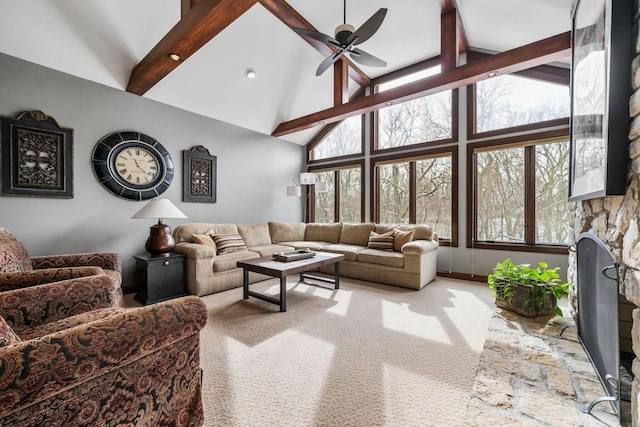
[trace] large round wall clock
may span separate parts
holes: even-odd
[[[174,174],[174,168],[172,160],[168,152],[160,143],[150,136],[138,132],[128,131],[112,133],[104,137],[98,142],[93,151],[92,160],[94,171],[101,184],[109,191],[119,197],[132,200],[144,200],[156,197],[168,189]]]

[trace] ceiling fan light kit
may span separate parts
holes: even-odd
[[[346,23],[346,0],[344,1],[344,23],[336,27],[335,32],[335,38],[322,33],[304,28],[292,28],[296,33],[319,41],[326,44],[333,49],[338,50],[328,56],[321,62],[316,71],[316,76],[321,75],[325,71],[346,53],[356,62],[366,66],[381,67],[385,67],[388,63],[354,46],[364,42],[373,36],[382,24],[387,12],[387,8],[381,8],[375,13],[361,26],[357,29],[353,26]]]

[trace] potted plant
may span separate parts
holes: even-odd
[[[563,317],[562,311],[557,304],[564,294],[570,292],[570,283],[562,283],[558,272],[559,267],[550,269],[546,262],[539,262],[537,267],[531,268],[529,264],[513,264],[509,258],[496,265],[493,271],[488,277],[488,284],[495,294],[497,306],[510,310],[527,317],[536,317],[556,314]]]

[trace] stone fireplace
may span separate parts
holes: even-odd
[[[632,72],[632,84],[633,92],[629,101],[630,118],[629,147],[630,168],[628,175],[628,186],[625,195],[595,199],[572,203],[572,227],[574,234],[574,240],[583,232],[590,231],[603,241],[619,264],[621,310],[621,332],[626,331],[621,338],[621,348],[633,352],[632,371],[635,377],[632,384],[631,397],[631,421],[633,426],[640,426],[640,307],[640,243],[640,39],[637,35],[638,17],[638,2],[634,0],[635,57],[630,65]],[[569,262],[569,281],[576,284],[576,256],[571,252]],[[573,300],[572,305],[577,306]]]

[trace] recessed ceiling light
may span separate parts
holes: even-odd
[[[245,77],[249,79],[253,79],[257,77],[257,75],[256,71],[252,68],[249,68],[245,70]]]
[[[172,53],[168,54],[169,59],[170,59],[175,62],[180,62],[182,58],[181,57],[179,54],[175,53]]]
[[[498,71],[492,71],[488,73],[487,72],[486,77],[491,78],[496,77],[498,75]]]

